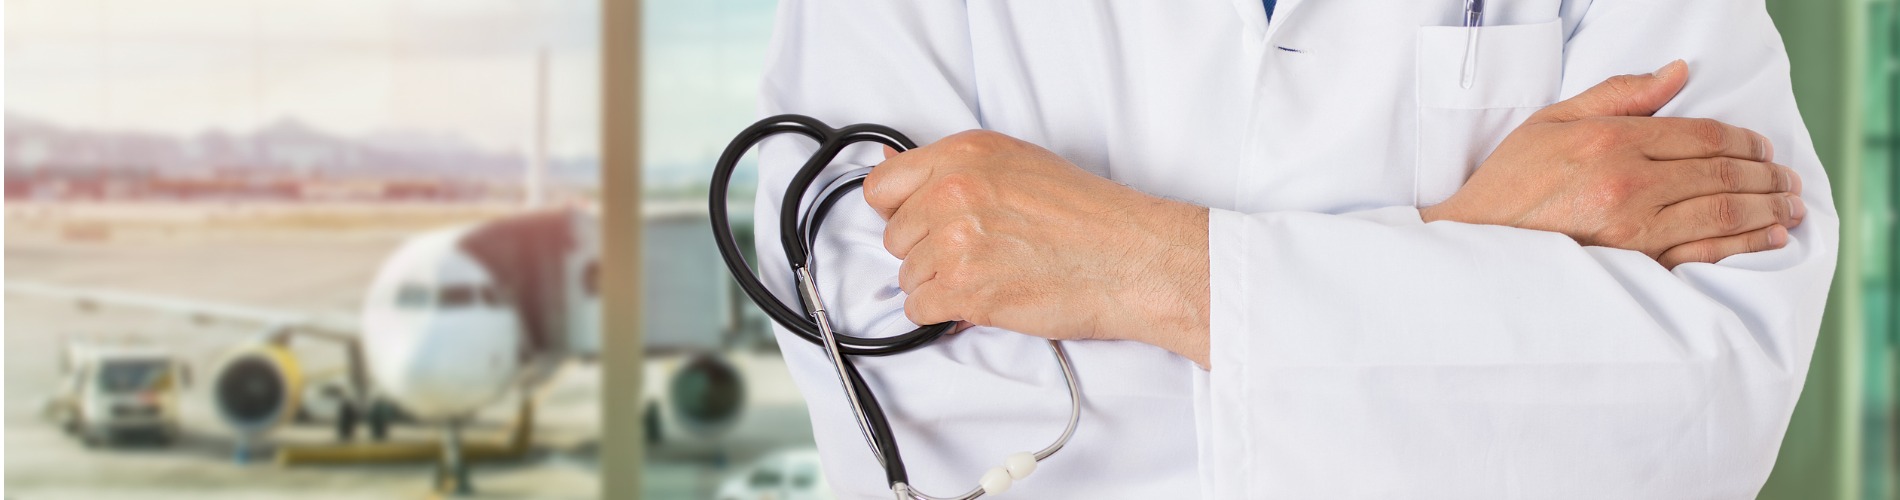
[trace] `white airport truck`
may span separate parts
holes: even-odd
[[[59,392],[48,401],[45,412],[48,417],[89,446],[116,444],[132,437],[144,437],[160,444],[169,444],[179,436],[179,397],[189,382],[189,369],[185,362],[174,355],[159,349],[130,346],[109,346],[69,341],[62,359],[63,380]]]

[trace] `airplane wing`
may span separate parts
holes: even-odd
[[[5,281],[5,293],[70,301],[78,308],[89,311],[105,308],[119,307],[177,314],[199,324],[226,323],[248,324],[298,330],[297,335],[306,335],[336,341],[354,342],[358,335],[354,318],[341,315],[319,315],[134,292],[83,288],[37,282]]]
[[[198,324],[230,323],[261,326],[267,329],[261,341],[286,345],[292,338],[304,338],[334,343],[345,349],[352,388],[358,398],[368,398],[368,386],[359,334],[354,318],[342,315],[317,315],[153,294],[113,290],[81,288],[54,284],[19,281],[5,281],[5,293],[57,300],[70,301],[81,310],[94,311],[104,308],[140,309],[181,315]]]

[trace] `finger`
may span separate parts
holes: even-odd
[[[1799,188],[1798,174],[1786,166],[1724,157],[1666,161],[1655,166],[1656,182],[1668,187],[1669,203],[1720,193],[1795,193]]]
[[[939,281],[931,280],[918,287],[915,291],[909,292],[905,301],[904,310],[907,318],[916,325],[930,325],[943,322],[960,320],[950,305],[950,293]]]
[[[1786,193],[1768,194],[1743,194],[1725,193],[1695,198],[1665,207],[1659,215],[1665,222],[1660,244],[1671,247],[1695,241],[1741,234],[1774,225],[1794,228],[1805,216],[1805,209],[1798,196]]]
[[[1785,227],[1777,224],[1745,233],[1729,236],[1695,241],[1676,246],[1663,253],[1657,260],[1666,268],[1673,269],[1679,265],[1691,262],[1714,263],[1733,255],[1778,249],[1786,246],[1790,239],[1788,231]]]
[[[1661,161],[1699,158],[1726,157],[1765,162],[1772,158],[1772,146],[1766,137],[1754,131],[1707,118],[1689,118],[1657,117],[1640,120],[1638,125],[1651,131],[1651,138],[1638,148],[1651,159]]]
[[[948,333],[952,335],[960,333],[976,325],[967,321],[958,321]]]
[[[863,191],[866,202],[871,206],[885,219],[890,219],[897,211],[932,175],[932,168],[925,151],[921,148],[909,152],[886,156],[886,160],[874,168],[865,180],[863,187]]]
[[[923,245],[908,258],[904,259],[899,269],[899,284],[901,289],[908,293],[919,288],[922,284],[934,279],[937,275],[938,263],[937,252],[932,250],[936,247],[929,245]]]
[[[887,217],[888,221],[884,231],[883,244],[889,253],[899,259],[908,259],[913,248],[930,234],[929,216],[926,212],[928,205],[919,203],[903,206],[893,214]]]
[[[890,146],[886,145],[882,146],[882,148],[885,160],[891,159],[899,154],[899,152]]]
[[[1612,77],[1572,98],[1557,103],[1536,112],[1528,122],[1569,122],[1591,117],[1608,116],[1651,116],[1676,96],[1686,83],[1688,75],[1686,63],[1677,59],[1648,75],[1624,75]]]

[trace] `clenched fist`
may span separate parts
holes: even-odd
[[[883,244],[891,254],[902,260],[900,287],[908,294],[905,313],[916,324],[960,321],[1057,339],[1122,339],[1143,341],[1185,354],[1205,364],[1208,292],[1207,211],[1201,207],[1154,197],[1089,173],[1041,147],[994,132],[969,130],[902,154],[894,154],[872,171],[864,186],[864,198],[888,221]],[[1157,331],[1170,332],[1166,339],[1148,339]],[[1203,332],[1197,336],[1173,332]]]

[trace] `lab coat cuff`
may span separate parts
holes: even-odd
[[[1346,216],[1374,222],[1390,226],[1407,226],[1424,224],[1418,208],[1407,206],[1394,206],[1344,214]]]
[[[1204,378],[1197,377],[1197,382],[1204,385],[1197,388],[1196,417],[1203,427],[1198,440],[1203,468],[1202,484],[1206,498],[1237,498],[1245,494],[1244,478],[1223,474],[1208,474],[1206,468],[1218,467],[1222,470],[1250,470],[1243,466],[1236,468],[1214,464],[1240,464],[1253,454],[1247,449],[1253,441],[1246,423],[1251,421],[1247,370],[1251,356],[1247,277],[1249,233],[1246,229],[1247,214],[1215,208],[1209,212],[1210,325],[1210,369]]]
[[[1263,255],[1256,245],[1273,245],[1272,241],[1254,241],[1268,232],[1253,230],[1260,219],[1274,219],[1285,214],[1268,213],[1251,215],[1212,207],[1209,212],[1210,328],[1210,371],[1196,377],[1195,397],[1198,455],[1203,464],[1201,483],[1206,498],[1240,498],[1253,496],[1248,474],[1221,473],[1217,471],[1257,471],[1250,462],[1257,454],[1250,447],[1259,441],[1254,434],[1269,431],[1254,428],[1254,409],[1273,403],[1253,396],[1258,392],[1248,382],[1259,380],[1251,372],[1268,353],[1254,350],[1262,333],[1260,329],[1271,322],[1271,318],[1255,319],[1255,294],[1267,293],[1248,278],[1256,275],[1250,255]],[[1395,206],[1348,213],[1343,216],[1395,227],[1424,224],[1416,207]]]

